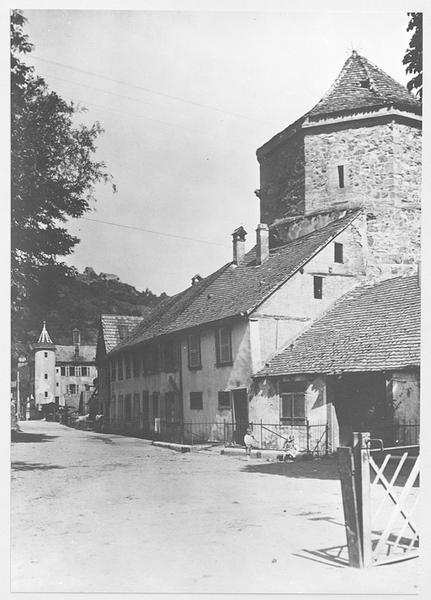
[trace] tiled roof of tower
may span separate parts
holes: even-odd
[[[373,285],[359,286],[341,298],[318,320],[290,345],[268,362],[255,377],[297,374],[378,371],[416,366],[420,365],[420,290],[416,276],[392,278]]]
[[[375,109],[386,106],[390,106],[418,114],[421,114],[421,103],[403,86],[365,58],[353,51],[351,56],[347,59],[337,79],[328,91],[307,115],[311,121],[335,113],[343,113],[349,111],[357,111],[363,109]]]
[[[316,231],[295,240],[284,246],[271,250],[268,259],[261,265],[256,265],[255,248],[246,254],[244,262],[237,266],[229,262],[214,273],[180,293],[167,299],[155,308],[147,320],[138,326],[128,338],[116,346],[114,352],[149,340],[155,337],[218,321],[227,318],[250,313],[273,292],[351,223],[357,216],[360,211],[354,210]]]
[[[131,333],[136,326],[143,321],[144,318],[148,318],[150,312],[149,308],[148,311],[145,315],[139,316],[108,314],[101,314],[101,322],[105,351],[108,353],[127,336]]]

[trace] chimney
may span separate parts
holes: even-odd
[[[237,266],[243,262],[245,254],[245,237],[247,233],[244,228],[240,226],[232,233],[233,243],[233,261]]]
[[[193,276],[191,282],[192,286],[199,282],[203,279],[201,275],[199,274],[197,274]]]
[[[80,334],[80,330],[76,328],[72,330],[72,344],[76,346],[79,346],[81,342]]]
[[[256,232],[256,264],[260,265],[266,261],[269,256],[269,230],[268,225],[260,223],[257,227]]]

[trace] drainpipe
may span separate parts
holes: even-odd
[[[180,337],[178,356],[178,360],[179,382],[179,391],[180,399],[179,397],[180,413],[180,420],[182,431],[181,430],[182,439],[182,443],[184,436],[184,416],[183,393],[183,373],[182,368],[183,370],[182,351],[182,341]]]

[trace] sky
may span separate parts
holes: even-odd
[[[256,149],[315,105],[334,81],[353,48],[405,85],[408,79],[402,61],[411,34],[406,32],[408,20],[406,12],[293,12],[62,10],[23,10],[28,20],[26,30],[36,50],[25,58],[58,94],[88,109],[77,117],[77,123],[100,122],[105,131],[98,140],[97,159],[105,162],[118,190],[114,195],[109,185],[98,185],[92,210],[84,219],[68,221],[68,229],[82,241],[65,261],[82,271],[85,266],[119,275],[121,280],[143,290],[173,294],[189,286],[194,274],[208,275],[232,258],[231,232],[241,224],[248,231],[247,248],[253,247],[259,216],[259,202],[253,191],[260,187]]]

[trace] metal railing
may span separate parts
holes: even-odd
[[[318,455],[327,455],[331,450],[329,442],[329,427],[327,423],[311,424],[307,421],[298,424],[247,423],[226,421],[210,422],[175,422],[158,419],[147,420],[137,417],[128,419],[112,417],[105,420],[104,427],[105,432],[118,433],[151,439],[193,445],[212,443],[219,443],[228,446],[242,446],[244,434],[248,426],[251,429],[260,449],[274,449],[281,450],[287,438],[293,434],[298,451]]]

